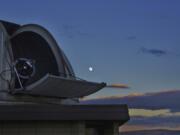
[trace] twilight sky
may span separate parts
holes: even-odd
[[[165,129],[172,130],[179,130],[180,132],[180,101],[179,103],[180,95],[180,90],[170,90],[168,91],[157,92],[142,94],[133,94],[125,96],[121,96],[117,95],[113,96],[101,97],[81,100],[82,105],[83,104],[127,104],[129,108],[130,120],[130,121],[120,128],[121,131],[125,131],[144,130]]]
[[[129,90],[121,90],[105,89],[92,96],[101,96],[132,93],[139,92],[137,93],[155,92],[165,90],[180,89],[180,75],[179,71],[180,67],[180,15],[179,0],[112,0],[92,0],[88,1],[82,0],[20,0],[16,1],[8,0],[1,0],[0,9],[0,19],[15,22],[22,24],[31,23],[36,23],[44,26],[54,35],[61,48],[63,49],[70,60],[73,66],[77,76],[88,80],[111,83],[123,83],[127,84],[132,88]],[[90,66],[94,68],[93,72],[89,72],[88,69]]]

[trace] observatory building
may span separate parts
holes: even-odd
[[[91,105],[79,104],[79,98],[89,95],[98,91],[106,86],[106,83],[91,82],[77,78],[68,59],[51,34],[44,28],[38,25],[34,24],[21,25],[4,21],[0,21],[0,135],[118,135],[119,126],[120,126],[129,120],[128,110],[127,105]]]

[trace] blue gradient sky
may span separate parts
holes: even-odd
[[[124,83],[130,85],[132,89],[119,91],[120,90],[105,89],[95,95],[110,95],[131,93],[138,92],[149,92],[176,89],[180,89],[180,36],[180,7],[179,9],[180,1],[178,0],[112,0],[93,0],[89,1],[81,0],[22,0],[15,1],[9,0],[1,0],[0,9],[0,19],[17,22],[21,24],[32,23],[37,23],[44,26],[54,35],[60,46],[65,52],[72,64],[77,75],[78,76],[85,79],[95,81],[104,81],[108,83]],[[93,72],[88,71],[89,66],[94,68]]]

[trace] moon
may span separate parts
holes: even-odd
[[[89,71],[92,72],[93,71],[93,67],[89,67]]]

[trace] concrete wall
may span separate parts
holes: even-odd
[[[86,128],[86,126],[85,122],[81,121],[71,122],[65,122],[59,121],[61,122],[55,121],[1,121],[0,124],[0,135],[118,135],[118,124],[114,123],[114,125],[113,125],[108,128],[103,128],[102,126],[102,130],[99,132],[94,128]],[[102,131],[103,130],[105,131]]]
[[[84,135],[85,133],[85,125],[82,123],[84,122],[52,122],[48,121],[40,122],[42,121],[36,122],[38,121],[33,121],[29,122],[30,121],[26,122],[0,122],[0,135]]]

